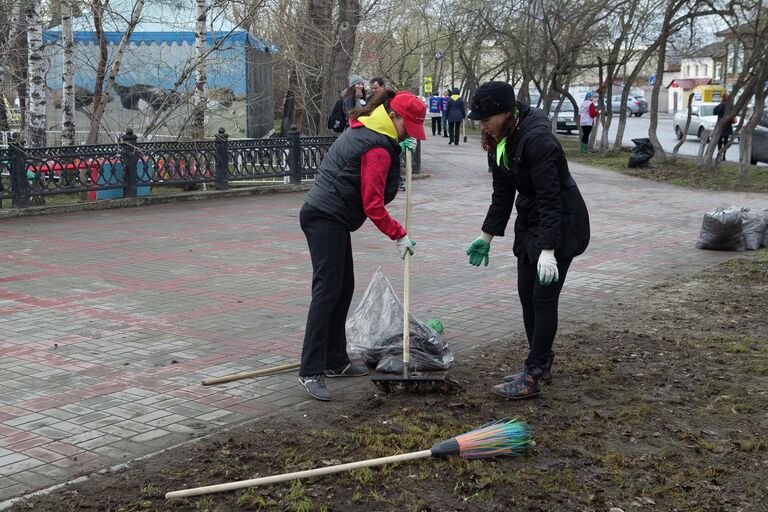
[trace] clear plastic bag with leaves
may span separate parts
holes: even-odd
[[[380,266],[375,272],[360,302],[346,322],[346,332],[349,354],[360,356],[367,365],[376,367],[376,371],[397,373],[402,371],[403,304]],[[409,314],[410,348],[410,358],[409,371],[429,371],[446,370],[454,363],[454,356],[443,337],[424,322]]]

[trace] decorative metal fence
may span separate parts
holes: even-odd
[[[65,194],[80,194],[83,200],[105,199],[148,195],[152,187],[213,183],[217,190],[226,190],[231,182],[251,180],[277,180],[297,184],[306,179],[312,179],[323,157],[335,140],[335,137],[301,137],[298,131],[290,130],[287,137],[230,141],[225,131],[221,128],[214,140],[183,142],[137,142],[135,134],[130,130],[123,136],[121,142],[114,144],[26,148],[17,139],[10,141],[7,148],[0,149],[0,202],[10,199],[14,208],[24,208],[35,202],[35,198]]]
[[[174,186],[188,187],[198,184],[214,184],[216,190],[227,190],[231,182],[258,181],[279,181],[295,184],[314,178],[322,160],[336,137],[301,137],[297,130],[291,128],[286,137],[230,140],[222,127],[214,140],[182,142],[138,142],[135,134],[129,129],[119,143],[112,144],[25,148],[18,138],[9,141],[7,148],[0,148],[0,208],[9,198],[13,208],[26,208],[41,201],[45,196],[80,194],[78,200],[85,201],[149,195],[153,187]],[[419,173],[421,148],[418,144],[413,173]]]

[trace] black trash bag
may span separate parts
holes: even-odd
[[[742,208],[730,207],[732,208],[718,208],[712,212],[705,214],[703,220],[701,231],[696,246],[698,249],[729,251],[744,251],[745,247],[743,233]]]
[[[647,167],[650,161],[653,157],[655,153],[654,147],[649,138],[638,138],[631,141],[636,145],[631,151],[628,167],[631,168]]]
[[[402,363],[403,305],[382,270],[378,268],[357,307],[346,323],[347,349],[351,356],[359,355],[368,366],[377,366],[377,371],[388,372],[402,372]],[[454,363],[454,356],[446,341],[428,325],[409,314],[410,348],[410,360],[409,369],[415,371],[447,370]]]
[[[748,208],[742,208],[742,218],[744,245],[746,250],[756,250],[760,248],[763,242],[765,236],[766,228],[762,215],[751,213]]]
[[[410,340],[410,350],[409,371],[443,371],[448,369],[453,361],[453,356],[446,357],[451,351],[446,352],[446,345],[437,341],[434,337],[426,337],[412,333]],[[394,373],[403,373],[403,356],[402,335],[396,335],[388,338],[377,340],[374,345],[361,351],[361,357],[368,366],[375,366],[377,372]]]

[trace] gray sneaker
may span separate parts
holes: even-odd
[[[315,398],[322,401],[327,401],[331,400],[331,395],[324,382],[324,375],[314,375],[312,376],[299,376],[298,380],[310,395]]]
[[[350,363],[343,367],[331,370],[325,370],[325,376],[329,378],[344,377],[359,377],[368,375],[368,371],[367,367],[354,364]]]

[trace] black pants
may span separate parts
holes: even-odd
[[[557,283],[553,283],[548,286],[542,286],[537,279],[537,264],[528,262],[527,257],[520,257],[518,261],[518,292],[523,312],[524,324],[529,346],[529,353],[525,363],[531,365],[542,366],[546,364],[556,335],[558,322],[558,305],[560,293],[572,258],[558,261],[558,268],[559,278]]]
[[[581,142],[585,144],[589,144],[589,140],[590,134],[593,128],[593,126],[589,125],[585,125],[581,126],[582,131],[582,135]]]
[[[442,116],[442,123],[443,133],[443,137],[448,138],[448,122],[446,117],[444,116]]]
[[[432,126],[432,132],[433,136],[442,134],[441,133],[442,118],[440,117],[433,117],[431,118]]]
[[[459,122],[449,122],[449,145],[451,142],[458,146],[461,125],[461,121]]]
[[[726,146],[729,140],[731,134],[723,134],[718,141],[717,147],[719,152],[724,146]],[[725,160],[725,152],[723,152],[722,160]]]
[[[336,369],[344,366],[350,362],[346,349],[345,322],[354,291],[354,272],[350,232],[346,227],[337,222],[324,217],[319,211],[305,204],[300,213],[300,225],[307,239],[313,267],[312,296],[308,314],[301,359],[300,376],[320,375],[327,369]]]

